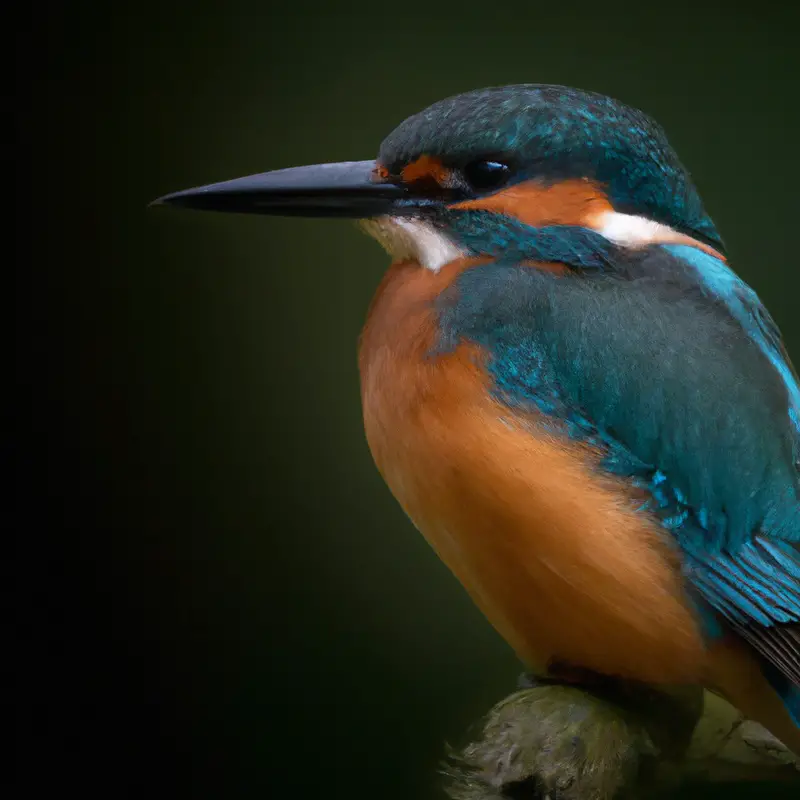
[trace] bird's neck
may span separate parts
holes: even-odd
[[[625,213],[615,209],[602,189],[590,180],[572,180],[550,185],[529,181],[488,196],[454,204],[431,216],[413,219],[392,217],[369,221],[365,227],[397,260],[412,259],[435,273],[444,266],[465,257],[481,257],[508,263],[531,262],[559,263],[574,269],[603,269],[620,260],[619,251],[635,251],[652,245],[679,244],[695,247],[723,261],[724,256],[700,238],[648,217]]]

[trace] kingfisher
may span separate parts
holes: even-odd
[[[800,754],[800,385],[777,326],[756,294],[729,266],[723,241],[687,172],[658,124],[646,114],[602,94],[554,85],[524,84],[472,91],[442,100],[402,122],[381,144],[376,159],[281,169],[166,195],[156,203],[213,211],[358,219],[393,257],[368,311],[358,354],[365,433],[377,467],[400,505],[501,635],[534,673],[603,676],[657,686],[698,685],[716,692]]]

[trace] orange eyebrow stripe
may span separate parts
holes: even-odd
[[[402,180],[407,183],[411,183],[422,180],[433,180],[442,187],[450,175],[450,170],[446,168],[438,158],[427,155],[422,155],[414,161],[409,163],[402,169],[401,174]]]
[[[572,225],[586,225],[588,221],[603,212],[613,210],[607,196],[596,184],[581,178],[546,186],[534,181],[520,183],[488,196],[460,202],[450,206],[457,209],[481,209],[512,216],[529,225],[540,226],[551,224]]]

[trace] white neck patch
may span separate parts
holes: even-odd
[[[361,227],[377,240],[390,254],[396,260],[413,259],[429,270],[437,272],[445,265],[467,255],[467,251],[460,247],[444,233],[428,223],[418,219],[387,216],[361,221]]]
[[[693,240],[668,226],[644,217],[625,214],[614,211],[604,211],[592,221],[590,227],[611,241],[622,246],[635,247],[658,243],[687,243]]]

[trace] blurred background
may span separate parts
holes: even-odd
[[[35,745],[35,761],[24,774],[25,797],[51,780],[93,796],[433,798],[441,796],[437,773],[446,742],[462,743],[467,727],[513,687],[521,667],[400,511],[373,467],[362,431],[355,352],[359,329],[387,258],[347,222],[231,217],[146,208],[147,202],[169,191],[284,166],[373,157],[383,136],[406,116],[445,96],[476,87],[517,82],[561,83],[603,92],[646,110],[662,123],[692,174],[728,245],[734,267],[757,289],[784,331],[790,353],[800,359],[797,246],[797,47],[787,20],[739,4],[720,11],[663,6],[615,11],[597,4],[471,3],[418,6],[369,4],[121,1],[112,5],[77,3],[32,11],[18,27],[16,116],[17,298],[21,415],[14,527],[22,555],[15,577],[15,603],[25,610],[23,647],[32,657],[18,731]]]

